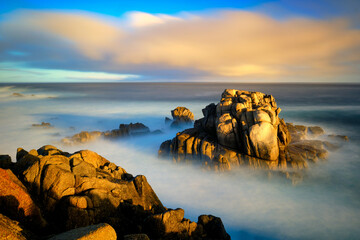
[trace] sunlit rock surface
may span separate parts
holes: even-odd
[[[76,228],[69,232],[54,236],[53,239],[60,239],[64,236],[78,236],[82,235],[87,239],[95,239],[91,236],[109,236],[108,239],[115,239],[112,231],[115,229],[118,239],[122,239],[126,234],[128,239],[137,235],[142,236],[143,240],[147,236],[152,239],[230,239],[224,228],[220,218],[206,215],[200,216],[198,223],[185,219],[183,209],[172,210],[165,208],[143,175],[133,176],[118,166],[92,151],[84,150],[70,154],[62,151],[51,145],[46,145],[37,150],[33,149],[29,151],[19,148],[16,156],[17,162],[8,170],[0,169],[0,178],[2,185],[0,189],[1,196],[10,197],[20,203],[12,210],[16,213],[20,212],[32,218],[33,224],[44,230],[36,233],[41,236],[56,234]],[[2,201],[2,209],[6,209],[12,207],[12,202]],[[18,222],[26,224],[26,218],[19,218]],[[0,209],[6,216],[11,215]],[[96,225],[105,222],[109,225]]]
[[[258,92],[252,92],[240,90],[226,89],[222,94],[219,104],[210,104],[202,110],[204,117],[195,121],[194,127],[178,133],[176,137],[161,144],[159,151],[160,157],[171,157],[175,162],[189,161],[200,162],[207,168],[218,170],[229,170],[235,166],[246,165],[250,167],[275,170],[298,169],[307,168],[309,163],[327,158],[327,150],[336,148],[335,144],[322,140],[314,140],[314,137],[322,136],[325,132],[321,127],[315,126],[309,127],[287,123],[279,117],[280,110],[273,96]]]
[[[189,125],[193,124],[194,120],[194,115],[190,110],[185,107],[178,107],[171,111],[171,113],[173,120],[166,118],[166,123],[167,121],[171,122],[171,127],[178,127],[182,125]]]

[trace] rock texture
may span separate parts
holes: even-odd
[[[165,119],[165,123],[170,123],[170,126],[176,128],[185,125],[189,125],[193,124],[194,120],[194,115],[190,110],[185,107],[178,107],[171,111],[172,119],[166,117]]]
[[[116,240],[117,236],[115,231],[109,224],[103,223],[99,223],[101,224],[86,226],[87,227],[78,228],[59,234],[48,239],[51,240],[93,240],[97,239],[112,240]]]
[[[76,144],[89,142],[93,141],[102,137],[104,138],[111,139],[122,137],[142,135],[151,133],[148,127],[141,123],[132,123],[128,124],[120,124],[119,128],[118,129],[114,129],[110,131],[100,132],[102,131],[93,131],[89,132],[87,131],[83,131],[74,135],[70,137],[64,138],[62,139],[62,143],[68,145],[72,145]]]
[[[7,207],[0,210],[4,214],[12,218],[17,218],[20,212],[19,222],[24,223],[27,216],[31,217],[34,225],[43,230],[39,234],[51,234],[76,229],[69,232],[54,236],[53,239],[114,239],[114,228],[119,238],[136,239],[146,239],[146,235],[151,239],[230,239],[220,219],[210,216],[206,216],[210,219],[217,219],[211,226],[201,220],[197,223],[184,218],[184,210],[180,209],[173,210],[165,208],[143,175],[134,176],[94,152],[87,150],[83,150],[72,154],[62,151],[51,145],[46,145],[36,150],[34,149],[29,151],[19,148],[17,154],[17,162],[8,170],[0,169],[0,193],[12,201],[3,201],[1,205]],[[5,210],[11,207],[12,202],[19,202],[13,208],[14,216]]]
[[[171,157],[175,162],[194,161],[201,162],[205,167],[217,170],[230,170],[233,166],[246,165],[251,167],[275,170],[296,169],[302,169],[307,167],[309,162],[315,162],[319,159],[325,159],[327,155],[327,148],[331,145],[328,141],[310,140],[306,139],[309,134],[313,137],[324,134],[324,130],[317,126],[307,127],[298,125],[288,124],[278,116],[281,110],[277,105],[273,96],[258,92],[252,92],[240,90],[226,89],[222,94],[220,102],[216,104],[210,104],[203,109],[203,118],[195,121],[194,127],[178,133],[176,137],[161,144],[159,151],[161,157]]]
[[[32,239],[33,235],[28,233],[27,231],[24,231],[23,227],[19,225],[19,222],[12,220],[6,216],[0,213],[0,239],[5,240],[21,240]]]

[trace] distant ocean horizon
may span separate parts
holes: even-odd
[[[180,207],[185,210],[185,216],[195,222],[197,216],[205,213],[221,217],[227,230],[234,239],[357,239],[360,235],[360,84],[352,83],[183,83],[142,82],[129,83],[0,83],[0,154],[10,154],[15,162],[16,148],[35,149],[47,144],[52,144],[65,151],[72,152],[84,149],[93,150],[113,162],[135,175],[144,174],[164,205],[171,208]],[[157,159],[157,152],[161,142],[173,138],[180,129],[174,130],[165,124],[164,118],[172,116],[170,111],[178,106],[184,106],[190,109],[198,120],[202,115],[202,110],[207,104],[219,102],[223,90],[227,88],[261,92],[272,95],[281,109],[280,117],[287,122],[312,126],[316,125],[324,128],[327,134],[336,134],[347,135],[350,140],[337,151],[331,152],[328,160],[310,166],[303,182],[295,186],[280,180],[269,180],[260,178],[250,170],[239,169],[226,173],[205,172],[195,165],[173,164],[171,160]],[[163,134],[122,139],[111,141],[101,140],[77,146],[66,146],[61,144],[61,139],[79,132],[98,130],[103,131],[117,128],[120,123],[142,122],[152,130],[161,130]],[[30,125],[49,121],[55,128],[47,129],[34,129]]]

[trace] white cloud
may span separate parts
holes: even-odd
[[[110,20],[104,16],[81,12],[71,13],[67,12],[37,11],[22,10],[8,14],[0,24],[0,33],[3,37],[0,48],[3,52],[0,57],[7,61],[24,61],[36,67],[57,68],[92,71],[128,73],[163,78],[170,75],[177,77],[215,78],[251,80],[256,79],[275,81],[332,81],[340,78],[347,81],[358,80],[360,57],[360,30],[350,28],[345,19],[320,20],[301,18],[290,18],[283,20],[278,20],[260,13],[241,11],[216,11],[193,14],[184,17],[138,12],[131,12],[120,18]],[[28,52],[28,56],[19,56],[15,59],[5,53],[9,48],[13,51]]]

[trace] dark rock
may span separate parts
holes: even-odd
[[[53,127],[50,123],[44,122],[40,123],[42,124],[32,124],[32,127],[36,127],[47,128],[52,128]]]
[[[12,165],[11,157],[8,155],[0,155],[0,168],[7,169],[11,167]]]
[[[126,235],[122,238],[125,240],[150,240],[150,238],[145,234],[128,234],[130,235]]]
[[[110,139],[118,138],[122,137],[135,136],[143,135],[151,133],[148,127],[141,123],[131,123],[129,124],[120,124],[119,129],[114,129],[110,131],[101,132],[99,131],[93,131],[89,132],[87,131],[83,131],[74,135],[70,137],[67,137],[62,139],[62,143],[68,145],[72,145],[81,143],[85,143],[93,141],[103,137],[103,138]],[[156,131],[155,134],[157,133]]]

